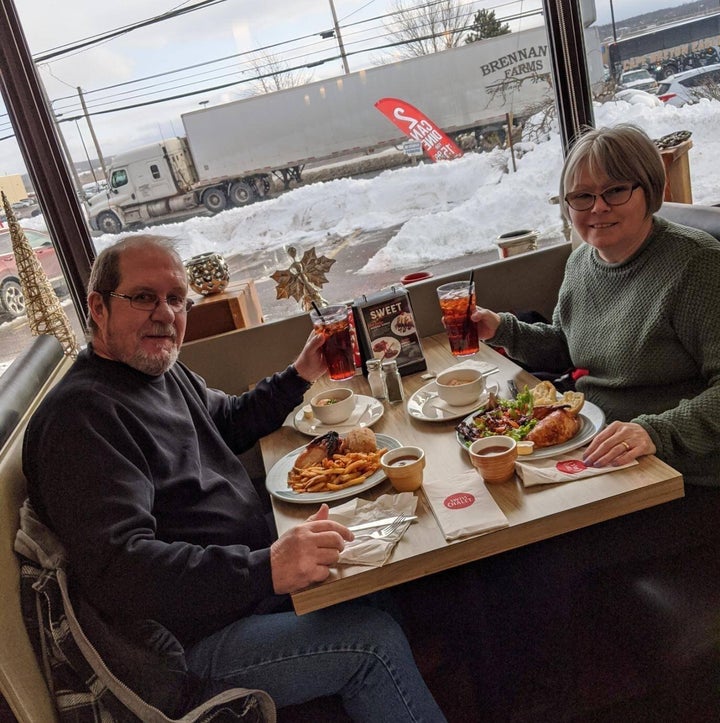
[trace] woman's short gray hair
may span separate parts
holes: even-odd
[[[655,213],[662,205],[665,191],[666,177],[663,160],[656,146],[644,131],[632,124],[621,124],[617,126],[586,130],[579,137],[571,149],[565,161],[561,175],[560,194],[562,212],[565,217],[569,217],[568,206],[564,199],[581,172],[587,169],[592,176],[605,175],[613,181],[622,182],[637,182],[644,189],[648,215]]]
[[[87,293],[96,292],[102,294],[106,307],[108,304],[109,292],[115,291],[121,282],[120,273],[120,258],[125,251],[133,248],[153,246],[164,250],[177,259],[178,263],[182,266],[182,262],[172,238],[157,235],[145,234],[140,234],[133,236],[128,236],[116,243],[103,249],[94,261],[88,283]],[[90,340],[97,330],[97,326],[88,310],[87,319],[87,330]]]

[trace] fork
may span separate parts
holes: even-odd
[[[380,539],[392,537],[394,533],[398,531],[402,525],[408,521],[408,515],[403,513],[390,523],[370,533],[356,535],[356,537],[368,537],[374,539]]]

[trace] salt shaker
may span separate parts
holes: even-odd
[[[390,403],[394,404],[402,402],[404,398],[404,392],[400,374],[395,360],[387,360],[382,362],[382,367],[387,395],[387,399]]]
[[[367,373],[368,372],[367,378],[371,391],[372,396],[377,399],[385,399],[387,396],[383,373],[381,370],[381,362],[377,359],[371,359],[366,362]]]

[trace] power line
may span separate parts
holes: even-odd
[[[247,51],[165,72],[152,75],[83,92],[89,104],[88,115],[103,115],[214,92],[232,87],[257,81],[283,73],[290,73],[340,60],[342,56],[334,55],[317,57],[313,49],[319,42],[307,44],[296,49],[289,59],[293,64],[278,71],[277,66],[269,61],[265,63],[247,63],[248,69],[239,69],[233,65],[215,68],[209,66],[245,58],[257,58],[258,53],[318,37],[319,32],[265,46],[254,51]],[[347,24],[346,28],[356,28],[348,37],[358,36],[350,42],[348,47],[365,46],[344,53],[350,57],[390,49],[437,37],[443,33],[431,33],[415,38],[377,44],[380,38],[385,39],[387,32],[386,19],[396,16],[394,12]],[[52,101],[53,107],[60,116],[59,122],[70,122],[85,116],[79,111],[76,95],[59,97]],[[134,27],[152,23],[225,0],[205,0],[190,7],[165,13],[147,21],[103,34],[102,38],[119,35]],[[231,74],[235,76],[233,80],[200,87],[186,92],[174,93],[150,100],[141,100],[154,93],[153,89],[164,88],[168,91],[191,87],[199,82],[192,79],[201,77],[213,74],[207,82],[220,81]],[[138,87],[138,84],[201,69],[209,69],[183,78]],[[435,0],[412,9],[418,12],[439,2]],[[124,105],[105,108],[109,103],[116,103],[122,97]],[[129,88],[118,93],[101,95],[120,88]],[[542,13],[539,9],[523,14],[528,16]],[[467,32],[471,26],[456,29],[456,32]],[[88,45],[90,38],[72,46]],[[237,78],[238,73],[246,74],[245,78]],[[365,44],[376,42],[370,48]],[[516,19],[512,17],[498,20]]]
[[[139,83],[169,76],[231,60],[256,57],[260,53],[294,43],[312,38],[316,38],[321,34],[313,33],[289,40],[267,45],[252,51],[246,51],[214,60],[205,62],[112,85],[96,89],[84,89],[84,93],[92,105],[97,106],[101,101],[96,97],[93,101],[93,95],[105,92],[114,88],[134,86],[137,93],[153,87],[166,87],[170,90],[191,85],[187,82],[168,81],[168,83],[151,86],[138,87]],[[284,68],[281,72],[291,72],[298,69],[293,63],[301,67],[314,67],[330,61],[326,58],[313,58],[313,48],[319,44],[317,42],[297,48],[301,51],[310,49],[310,52],[296,53],[285,59],[292,65],[288,68]],[[357,32],[358,39],[349,44],[353,46],[365,43],[377,43],[380,37],[386,36],[386,26],[376,24],[368,29],[352,32],[354,38]],[[58,104],[57,110],[68,111],[77,106],[74,95],[57,98],[53,102],[54,106]],[[350,24],[348,28],[355,27],[392,17],[396,13],[385,14]],[[226,68],[218,68],[214,73],[213,79],[220,79],[227,76]],[[361,52],[371,52],[384,47],[376,45],[365,50],[351,51],[355,56]],[[103,99],[106,103],[128,94],[126,93],[114,95],[106,95]],[[438,0],[413,9],[418,12],[424,8],[437,4]],[[257,69],[258,63],[252,63],[248,69],[240,72],[247,72]],[[61,105],[65,100],[71,100],[71,105]],[[209,92],[205,89],[200,88],[197,93]],[[134,97],[141,97],[148,93],[142,93]],[[457,32],[464,32],[462,28]]]
[[[134,30],[187,14],[203,8],[215,5],[227,0],[201,0],[195,5],[185,8],[180,7],[172,11],[110,31],[106,33],[89,37],[81,41],[56,47],[32,58],[36,63],[40,63],[108,40],[128,33]]]

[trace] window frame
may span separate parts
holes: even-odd
[[[0,85],[21,152],[38,198],[79,318],[85,317],[85,292],[95,254],[94,246],[73,186],[71,173],[64,156],[51,110],[32,59],[13,0],[0,0]],[[573,142],[585,127],[594,125],[591,92],[583,33],[580,0],[543,0],[543,9],[546,19],[551,65],[563,151],[567,153]]]

